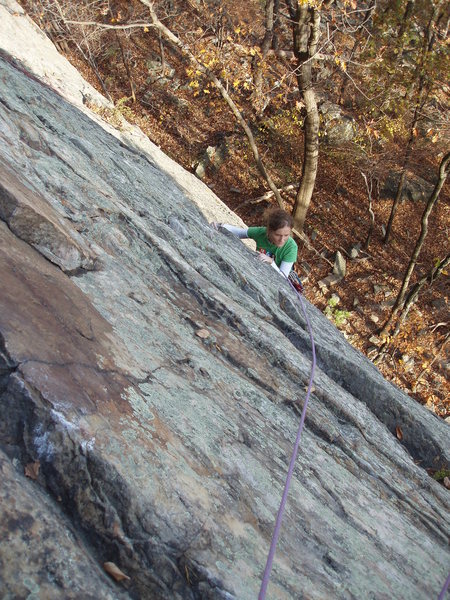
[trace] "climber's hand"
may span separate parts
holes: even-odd
[[[259,260],[266,263],[271,264],[273,263],[273,257],[271,257],[263,253],[260,253],[258,256]]]
[[[211,222],[211,226],[214,230],[219,231],[222,226],[222,223],[216,222]]]

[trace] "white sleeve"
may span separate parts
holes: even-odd
[[[248,237],[248,228],[242,228],[234,226],[227,224],[221,224],[220,227],[225,229],[234,235],[241,239],[247,239]]]
[[[274,260],[271,264],[275,269],[276,270],[286,277],[288,277],[291,270],[293,266],[293,262],[290,262],[282,261],[279,268],[276,264]]]

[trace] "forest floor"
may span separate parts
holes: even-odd
[[[308,246],[299,239],[299,258],[296,269],[304,281],[305,297],[328,316],[342,332],[351,344],[371,359],[376,355],[377,331],[387,318],[398,291],[419,233],[424,202],[405,201],[399,206],[389,244],[383,244],[382,226],[387,224],[393,200],[385,197],[374,197],[375,226],[368,250],[352,260],[349,252],[354,245],[364,243],[370,223],[367,188],[360,169],[348,148],[333,148],[322,144],[316,185],[304,230],[310,241]],[[220,167],[207,169],[204,181],[218,196],[250,226],[263,223],[263,214],[273,200],[255,201],[267,191],[252,162],[248,145],[225,105],[214,95],[194,98],[192,89],[185,85],[173,89],[155,84],[150,89],[144,75],[134,74],[134,86],[150,91],[135,103],[131,102],[129,81],[123,71],[111,67],[110,77],[103,71],[111,95],[127,120],[139,126],[150,139],[187,170],[193,172],[206,148],[226,141],[226,160]],[[448,337],[450,322],[448,302],[449,276],[445,272],[433,285],[423,291],[399,333],[390,343],[382,360],[377,365],[385,377],[440,417],[450,420],[450,351]],[[270,172],[276,174],[277,185],[298,184],[301,172],[302,133],[300,126],[294,135],[285,135],[282,121],[279,127],[269,118],[267,126],[256,132],[258,143]],[[450,203],[447,183],[429,219],[429,233],[420,255],[412,282],[425,274],[448,252]],[[433,183],[437,178],[438,163],[426,148],[419,145],[410,170]],[[347,260],[347,275],[331,289],[320,288],[319,281],[331,273],[337,249]],[[65,55],[91,84],[103,93],[95,74],[76,52],[66,48]],[[172,63],[181,80],[186,67]],[[401,148],[393,145],[385,154],[401,153]],[[381,176],[397,161],[385,162]],[[295,191],[284,198],[293,204]]]

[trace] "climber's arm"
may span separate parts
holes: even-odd
[[[272,263],[272,267],[286,277],[288,277],[294,263],[292,262],[288,262],[282,261],[279,268],[276,264],[274,260]]]
[[[234,235],[241,239],[247,239],[248,237],[248,228],[242,228],[227,224],[213,222],[213,223],[210,224],[212,225],[214,229],[218,230],[222,228],[228,231]]]

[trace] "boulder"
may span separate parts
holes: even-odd
[[[402,192],[402,200],[407,200],[416,202],[420,201],[424,202],[427,201],[433,191],[434,185],[413,173],[408,171],[407,173]],[[396,195],[401,174],[396,172],[390,172],[385,181],[381,193],[382,196],[394,199]]]
[[[323,290],[327,290],[328,288],[333,286],[340,282],[342,279],[342,277],[334,273],[332,273],[327,276],[318,282],[319,287]]]
[[[0,227],[0,425],[1,513],[0,584],[1,597],[127,598],[161,600],[231,599],[248,600],[257,598],[312,364],[311,342],[299,299],[284,280],[236,238],[211,230],[207,220],[239,222],[202,182],[179,167],[132,126],[115,130],[81,100],[96,95],[12,0],[0,1],[0,79],[0,141],[1,180],[8,183],[8,201],[3,200]],[[449,468],[448,425],[384,380],[377,368],[355,350],[317,309],[303,301],[314,335],[317,363],[314,386],[268,589],[269,598],[436,598],[448,573],[448,491],[428,475],[426,469]],[[93,269],[62,268],[55,259],[56,239],[96,260]],[[19,206],[33,212],[32,227],[11,225],[11,216]],[[129,579],[113,580],[102,567],[113,562]],[[34,133],[23,135],[24,118]]]
[[[336,252],[335,260],[333,268],[333,274],[340,278],[341,279],[345,277],[346,273],[346,261],[344,257],[340,251]]]
[[[161,85],[161,79],[165,79],[168,84],[175,76],[175,69],[169,64],[166,61],[164,65],[164,71],[162,63],[161,57],[155,54],[151,53],[149,57],[146,62],[146,66],[148,70],[149,77],[148,78],[148,83],[159,82]]]
[[[225,161],[228,151],[226,143],[225,141],[217,146],[208,146],[202,158],[195,169],[195,175],[200,179],[204,179],[208,169],[219,169]]]
[[[322,118],[324,136],[322,141],[331,146],[340,146],[354,139],[357,131],[357,123],[353,118],[343,112],[340,106],[329,101],[325,101],[319,104],[319,111]]]

